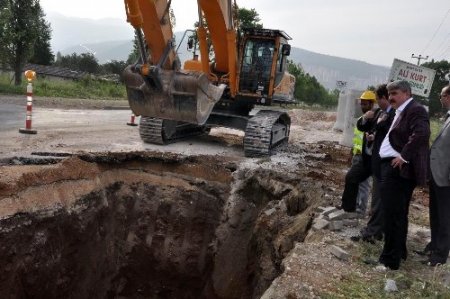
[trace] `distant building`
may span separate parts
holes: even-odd
[[[84,72],[71,70],[65,67],[50,66],[34,64],[26,64],[23,69],[23,71],[28,70],[32,70],[36,72],[38,78],[44,78],[52,80],[75,80],[80,79],[89,75],[87,72]]]
[[[32,70],[36,72],[38,78],[45,78],[51,80],[77,80],[89,76],[89,73],[85,72],[71,70],[64,67],[50,66],[34,64],[26,64],[23,69],[22,73],[28,70]],[[3,67],[2,69],[0,66],[0,74],[5,74],[13,78],[15,73],[11,70]]]

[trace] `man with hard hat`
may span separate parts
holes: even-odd
[[[359,99],[361,108],[363,115],[357,122],[357,127],[363,126],[366,134],[356,129],[355,130],[354,146],[353,151],[354,157],[352,161],[352,166],[346,174],[344,191],[342,197],[342,209],[347,212],[355,212],[356,210],[357,200],[359,185],[366,180],[372,175],[371,161],[372,151],[372,142],[366,138],[370,135],[371,129],[375,127],[377,119],[380,113],[380,108],[374,110],[374,105],[376,101],[376,97],[374,91],[368,90],[363,92]],[[362,142],[357,137],[362,135]]]
[[[381,84],[375,90],[378,106],[381,110],[376,121],[375,127],[358,122],[358,128],[364,131],[370,130],[374,133],[367,135],[367,140],[373,140],[372,151],[372,177],[373,181],[372,194],[370,209],[370,217],[365,227],[361,230],[359,235],[350,237],[353,241],[357,241],[361,239],[364,241],[372,242],[375,240],[381,240],[383,237],[383,215],[381,205],[381,199],[379,190],[381,177],[380,170],[380,159],[379,152],[382,142],[390,127],[396,111],[390,106],[388,93],[387,84]],[[371,118],[373,114],[367,113],[364,118]]]

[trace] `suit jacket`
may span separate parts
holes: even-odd
[[[441,187],[446,187],[450,186],[450,117],[447,118],[444,124],[433,143],[430,150],[430,164],[431,174],[436,184]]]
[[[398,120],[389,134],[389,141],[394,150],[400,153],[403,159],[409,162],[404,163],[400,171],[400,175],[405,178],[415,180],[418,185],[425,185],[427,180],[429,157],[429,147],[430,127],[428,114],[424,107],[417,102],[412,100],[404,109],[401,113]]]
[[[373,142],[372,159],[372,172],[379,180],[381,176],[380,169],[380,165],[381,159],[379,153],[382,143],[385,137],[388,132],[393,120],[395,116],[395,111],[392,107],[388,113],[384,111],[380,114],[379,119],[376,124],[374,130],[375,138]]]

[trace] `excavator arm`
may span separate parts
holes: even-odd
[[[163,59],[166,62],[161,66],[165,69],[173,69],[176,61],[176,54],[173,47],[173,35],[172,26],[170,20],[169,10],[171,1],[128,0],[125,0],[125,8],[127,15],[127,20],[135,29],[140,51],[141,58],[143,63],[147,62],[151,65],[158,65]],[[143,34],[147,37],[144,42]],[[151,54],[147,53],[148,48]]]
[[[126,68],[124,72],[124,80],[127,87],[127,94],[131,109],[137,115],[173,120],[202,125],[206,122],[215,104],[220,100],[226,85],[213,82],[209,79],[209,72],[188,72],[179,70],[179,65],[174,48],[172,27],[169,16],[170,0],[125,0],[125,7],[127,14],[127,19],[135,29],[138,39],[141,57],[141,62]]]
[[[231,0],[198,0],[199,10],[199,24],[198,33],[203,72],[210,72],[209,59],[209,54],[207,50],[206,28],[203,26],[202,17],[202,13],[206,20],[215,56],[214,73],[224,73],[223,79],[229,78],[223,81],[229,84],[231,96],[234,97],[237,91],[236,76],[237,54],[237,50],[236,29],[235,31],[232,15],[232,4]],[[221,81],[219,77],[219,82]]]

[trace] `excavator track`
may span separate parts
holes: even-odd
[[[156,144],[161,145],[168,144],[184,138],[206,134],[210,131],[208,127],[195,125],[176,121],[162,119],[158,118],[148,117],[141,116],[139,131],[141,139],[146,143]]]
[[[290,123],[290,118],[287,113],[278,111],[262,110],[249,120],[245,131],[244,144],[244,148],[245,156],[250,157],[254,157],[269,156],[275,147],[287,141],[289,137]]]

